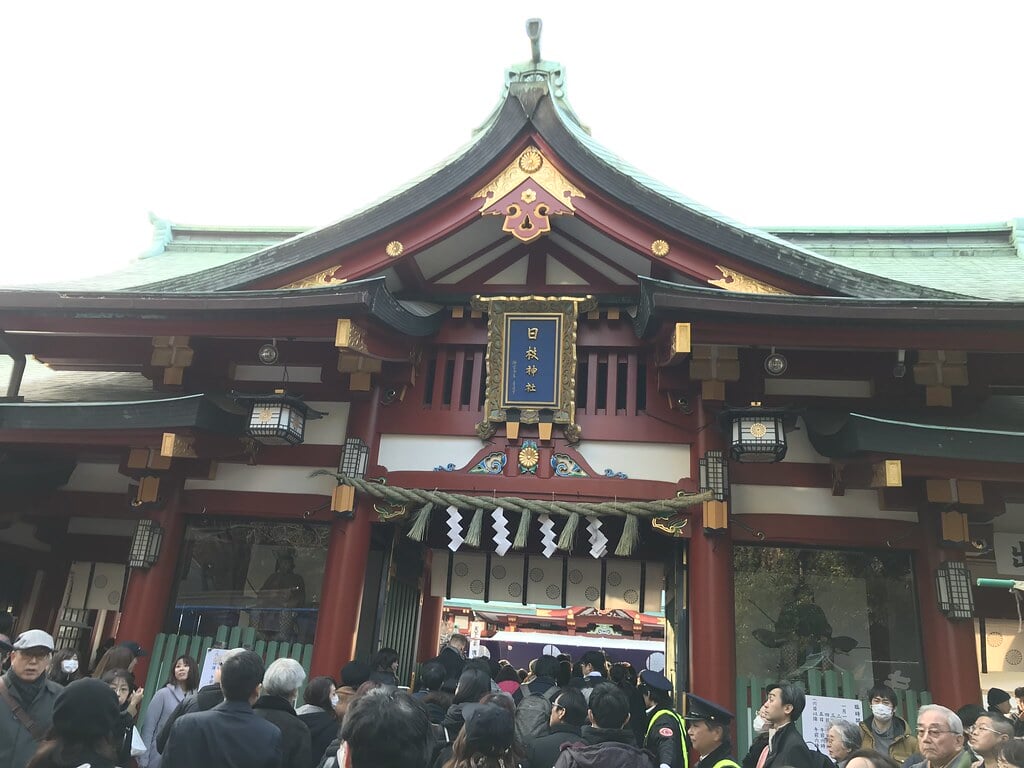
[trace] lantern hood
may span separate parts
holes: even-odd
[[[236,402],[250,407],[255,402],[274,402],[291,406],[301,413],[306,420],[315,420],[323,418],[328,413],[318,411],[310,406],[299,396],[278,392],[263,394],[240,393],[232,391],[229,396]]]

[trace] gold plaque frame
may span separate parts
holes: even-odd
[[[576,349],[578,314],[596,309],[597,303],[593,296],[577,297],[484,297],[477,295],[471,301],[471,309],[488,312],[488,340],[486,358],[486,377],[484,415],[485,422],[503,423],[509,420],[508,409],[501,407],[506,363],[505,356],[505,314],[540,314],[561,316],[562,335],[557,376],[558,402],[551,410],[553,423],[575,425],[577,353]],[[528,424],[539,423],[543,408],[519,408],[518,422]]]

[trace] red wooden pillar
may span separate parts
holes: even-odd
[[[728,530],[709,535],[704,532],[702,511],[698,508],[694,512],[688,559],[690,636],[690,691],[735,712],[736,687],[735,628],[732,538]],[[692,448],[691,461],[692,477],[698,478],[698,462],[707,450],[720,449],[724,441],[713,420],[714,416],[706,412],[702,400],[697,401],[698,424],[697,439]]]
[[[341,667],[353,658],[359,624],[373,521],[376,517],[371,498],[357,493],[354,518],[350,520],[337,520],[332,524],[331,537],[325,562],[320,605],[311,663],[311,676],[325,675],[337,678]],[[379,439],[376,431],[377,413],[380,396],[379,387],[374,386],[368,400],[353,405],[349,420],[347,435],[361,438],[368,447],[367,471],[376,466]]]
[[[431,597],[431,569],[432,563],[431,550],[427,549],[425,555],[425,570],[423,580],[423,586],[420,623],[417,645],[417,662],[421,663],[436,657],[439,651],[439,641],[443,610],[443,597]]]
[[[973,620],[951,620],[939,611],[936,592],[935,573],[940,564],[948,560],[963,560],[963,554],[939,546],[939,526],[938,513],[930,509],[920,512],[920,520],[925,533],[923,545],[914,558],[921,622],[921,633],[927,685],[933,701],[955,710],[965,704],[981,701],[980,681]]]
[[[118,642],[135,641],[148,651],[152,651],[156,635],[163,631],[169,605],[172,599],[177,568],[184,532],[184,516],[180,505],[181,485],[177,480],[163,508],[147,513],[145,517],[152,520],[163,529],[163,538],[157,563],[147,569],[134,568],[130,569],[117,636]],[[146,680],[149,656],[139,659],[134,673],[137,680]],[[168,479],[162,482],[170,484],[172,480]]]

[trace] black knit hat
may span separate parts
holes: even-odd
[[[499,704],[487,703],[489,704],[464,704],[462,710],[467,745],[471,750],[494,756],[500,755],[511,747],[515,734],[515,720],[512,712]]]
[[[83,739],[96,738],[110,734],[120,719],[120,710],[117,697],[109,685],[93,678],[85,678],[70,683],[57,697],[54,705],[52,722],[54,729],[58,734]]]
[[[998,688],[990,688],[987,694],[987,698],[988,706],[993,708],[996,707],[1004,702],[1009,701],[1011,697],[1009,693],[1002,689]]]

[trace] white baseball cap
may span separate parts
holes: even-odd
[[[13,650],[27,650],[35,648],[44,648],[51,652],[54,648],[54,641],[51,635],[44,631],[36,629],[30,629],[20,634],[15,641],[13,645]]]

